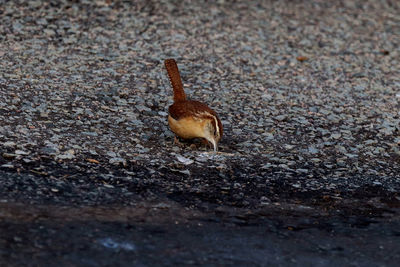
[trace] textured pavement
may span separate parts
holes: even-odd
[[[225,220],[239,226],[244,225],[235,218],[258,218],[256,225],[263,227],[291,218],[297,222],[276,230],[310,229],[312,224],[297,221],[313,216],[302,208],[315,210],[324,226],[311,235],[318,240],[330,240],[321,231],[347,232],[354,225],[362,240],[359,251],[362,258],[348,256],[358,254],[349,248],[354,245],[342,246],[343,250],[326,249],[328,255],[347,255],[349,261],[335,263],[361,265],[370,262],[374,265],[390,265],[398,260],[398,246],[392,246],[387,257],[381,257],[378,243],[398,240],[400,196],[400,112],[400,4],[395,1],[233,1],[204,2],[200,1],[58,1],[54,3],[43,1],[0,1],[0,198],[5,210],[21,204],[33,212],[16,209],[17,213],[2,212],[2,229],[23,231],[14,218],[36,218],[38,207],[50,207],[48,228],[66,229],[52,224],[56,207],[138,207],[149,203],[170,211],[165,215],[166,229],[171,229],[175,209],[201,213],[212,221]],[[214,154],[197,140],[176,147],[166,121],[168,107],[172,102],[172,93],[162,61],[172,57],[177,60],[187,95],[193,99],[205,102],[220,115],[224,128],[219,154]],[[18,246],[19,239],[11,235],[0,240],[0,255],[8,263],[13,261],[7,255]],[[306,255],[302,251],[289,257],[280,257],[285,245],[275,255],[278,260],[273,264],[305,264]],[[216,254],[220,261],[194,256],[194,264],[240,264]],[[369,242],[361,232],[374,233],[378,224],[385,232]],[[34,246],[26,245],[26,257],[32,256]],[[252,236],[252,228],[243,228],[242,232]],[[120,226],[112,226],[108,231],[117,233]],[[242,262],[263,265],[261,260]],[[70,262],[84,265],[78,257]],[[325,266],[330,263],[320,260],[317,264]],[[63,241],[51,236],[56,244]],[[268,242],[270,235],[259,242]],[[97,243],[88,237],[88,244]],[[212,227],[224,227],[216,222]],[[150,260],[139,264],[155,263]],[[186,218],[184,213],[176,218]],[[26,224],[38,222],[31,219]],[[38,234],[39,241],[45,237]],[[187,236],[195,239],[188,231]]]

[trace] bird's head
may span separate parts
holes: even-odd
[[[204,132],[204,138],[212,144],[215,152],[218,151],[218,142],[220,141],[223,132],[222,125],[218,117],[213,115],[214,116],[210,116],[205,125]]]

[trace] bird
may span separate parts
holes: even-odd
[[[177,63],[174,59],[167,59],[163,61],[173,90],[173,103],[168,110],[168,121],[170,129],[178,136],[185,139],[201,138],[212,144],[215,153],[218,151],[218,144],[223,134],[223,127],[221,122],[215,111],[213,110],[204,103],[197,101],[187,99],[183,86]]]

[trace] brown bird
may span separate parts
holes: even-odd
[[[217,151],[218,147],[218,143],[222,136],[223,130],[221,122],[215,112],[205,104],[201,102],[192,100],[187,100],[183,87],[178,67],[174,59],[166,59],[164,63],[167,70],[170,81],[173,88],[174,96],[174,103],[169,108],[169,113],[168,120],[170,128],[176,135],[184,139],[201,138],[205,139],[213,145],[214,151]]]

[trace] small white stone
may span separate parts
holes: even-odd
[[[5,147],[15,147],[16,145],[16,143],[11,141],[6,141],[8,142],[4,142],[3,145]]]
[[[192,160],[179,155],[177,155],[177,157],[178,161],[184,164],[185,165],[189,165],[193,163],[194,161]]]
[[[27,151],[20,150],[16,150],[15,153],[15,154],[20,155],[28,155],[31,154]]]
[[[4,164],[0,166],[3,168],[14,168],[14,165],[10,164]]]

